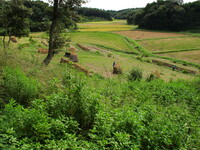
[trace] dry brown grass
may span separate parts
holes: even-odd
[[[43,54],[48,54],[48,49],[40,48],[38,48],[38,53]]]
[[[91,51],[89,48],[81,44],[77,43],[77,46],[81,48],[83,50],[87,51]]]
[[[48,45],[48,43],[47,42],[42,40],[41,42],[43,45],[47,47]]]
[[[11,36],[10,39],[13,43],[17,43],[17,40],[15,36]]]
[[[71,63],[74,69],[78,70],[79,71],[86,73],[85,74],[89,75],[89,71],[80,65],[75,63],[72,63],[71,62],[70,60],[63,58],[61,58],[60,63],[63,63],[70,64]]]
[[[160,72],[156,70],[156,72],[155,70],[152,74],[157,78],[160,78]]]
[[[70,46],[68,50],[71,52],[75,52],[76,50],[76,48],[72,46]]]
[[[78,56],[75,52],[71,52],[69,57],[71,61],[76,62],[78,62]]]
[[[113,74],[122,74],[122,70],[120,65],[121,64],[117,63],[113,66]]]

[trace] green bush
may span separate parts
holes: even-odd
[[[19,44],[18,47],[18,49],[22,50],[23,49],[30,46],[30,43],[22,43],[24,44]]]
[[[10,101],[10,103],[6,105],[2,117],[0,128],[3,134],[8,134],[9,129],[11,131],[13,131],[10,134],[19,140],[19,139],[26,138],[24,137],[30,138],[34,141],[44,141],[45,139],[50,137],[50,125],[48,122],[48,118],[47,113],[34,109],[26,109],[22,106],[15,103],[15,101]]]
[[[68,68],[63,78],[64,93],[60,94],[54,94],[48,97],[47,98],[47,106],[48,112],[52,117],[56,118],[56,117],[64,115],[64,116],[69,117],[75,118],[75,120],[79,123],[79,127],[83,129],[90,129],[93,125],[95,116],[98,110],[98,100],[100,96],[97,93],[93,92],[91,88],[87,87],[85,87],[85,79],[82,78],[83,74],[77,73],[79,72],[74,72],[69,68]]]
[[[128,76],[128,80],[132,81],[136,81],[136,80],[140,81],[142,78],[142,73],[143,75],[142,70],[143,69],[136,67],[134,68],[130,71]]]
[[[38,87],[39,85],[37,81],[26,76],[19,68],[14,68],[6,67],[3,69],[2,78],[2,83],[4,99],[8,101],[8,100],[12,98],[16,100],[19,104],[26,105],[29,103],[31,99],[36,98],[38,94]]]
[[[29,39],[30,44],[36,44],[37,42],[38,41],[34,40],[31,36]]]

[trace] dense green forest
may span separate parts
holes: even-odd
[[[125,9],[117,11],[108,10],[107,12],[109,12],[113,18],[118,19],[127,19],[127,15],[134,10],[136,9],[133,8],[131,9]]]
[[[102,20],[100,21],[104,20],[107,20],[112,21],[112,17],[111,17],[110,13],[107,12],[107,11],[95,8],[87,8],[84,7],[80,8],[77,10],[79,15],[83,16],[82,17],[81,21],[97,21]]]
[[[129,14],[128,19],[128,23],[130,24],[134,24],[139,25],[139,28],[151,29],[156,30],[170,30],[177,31],[193,29],[199,29],[200,23],[200,1],[192,2],[193,3],[180,4],[176,2],[170,1],[159,1],[148,4],[145,8],[138,12],[133,12]]]

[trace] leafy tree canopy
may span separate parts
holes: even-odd
[[[200,22],[200,14],[198,10],[200,9],[200,2],[197,2],[189,3],[181,5],[179,1],[158,1],[147,5],[142,11],[129,13],[127,20],[129,24],[138,24],[139,28],[143,28],[157,30],[170,30],[175,31],[186,30],[191,28],[198,27]]]

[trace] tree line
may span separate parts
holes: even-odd
[[[182,2],[176,1],[161,1],[159,0],[159,1],[148,4],[147,4],[145,8],[143,9],[134,10],[128,14],[127,19],[128,24],[135,24],[139,26],[139,28],[149,29],[158,30],[166,30],[177,31],[193,29],[199,29],[200,21],[200,1],[196,1],[191,3],[182,4]]]
[[[112,17],[110,13],[104,10],[95,8],[89,8],[83,7],[81,8],[80,8],[77,10],[78,14],[82,16],[82,21],[85,21],[96,20],[94,19],[99,20],[107,20],[112,21]]]
[[[125,9],[117,11],[113,10],[109,10],[106,12],[109,12],[113,18],[118,19],[127,19],[127,15],[134,10],[135,10],[135,8],[131,8],[129,9]]]
[[[0,28],[4,28],[6,26],[5,23],[11,22],[14,20],[13,16],[17,16],[18,20],[21,14],[27,15],[26,17],[24,16],[26,19],[26,24],[24,24],[24,30],[26,27],[26,32],[22,35],[27,35],[29,31],[34,32],[47,31],[50,27],[50,26],[52,19],[53,10],[53,6],[48,3],[38,0],[34,1],[24,0],[25,1],[19,0],[20,4],[11,0],[7,1],[3,0],[1,0],[0,5],[0,13],[1,19]],[[87,21],[92,20],[112,20],[110,13],[109,13],[104,10],[93,8],[83,8],[79,7],[74,10],[74,11],[73,15],[69,17],[69,15],[67,15],[63,16],[62,21],[63,22],[65,27],[68,28],[73,28],[71,29],[77,28],[76,23],[77,22]],[[4,35],[5,30],[0,30],[0,35]],[[13,22],[16,23],[16,20]],[[67,11],[66,14],[68,13]]]

